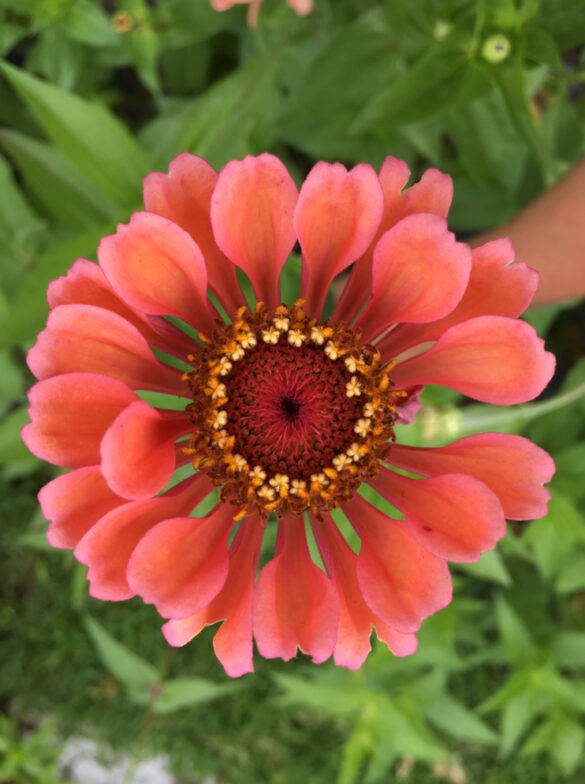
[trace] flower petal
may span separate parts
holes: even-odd
[[[209,605],[191,617],[170,620],[163,627],[163,632],[170,645],[183,646],[200,632],[203,627],[220,621],[224,621],[214,638],[214,651],[230,677],[238,677],[253,670],[252,619],[252,599],[259,554],[265,523],[255,515],[244,520],[230,548],[230,556],[228,576],[222,589]]]
[[[340,607],[339,628],[334,653],[334,663],[355,670],[362,666],[371,648],[370,639],[372,626],[375,626],[378,635],[396,655],[403,656],[414,652],[417,643],[415,635],[400,633],[383,623],[366,604],[362,596],[356,573],[356,565],[357,557],[345,541],[336,524],[329,515],[325,514],[322,521],[317,521],[311,515],[311,523],[321,554],[338,596]]]
[[[446,474],[426,479],[411,479],[382,468],[368,483],[405,515],[404,523],[413,537],[426,549],[442,558],[462,562],[476,561],[483,553],[493,548],[496,542],[506,534],[506,524],[502,507],[497,497],[486,485],[471,476],[460,474]]]
[[[74,548],[87,531],[111,510],[124,503],[125,500],[114,494],[108,486],[98,466],[90,466],[80,468],[57,477],[42,488],[38,496],[43,515],[50,523],[47,534],[48,540],[52,547],[68,549]]]
[[[140,212],[134,213],[128,225],[120,224],[115,235],[109,235],[102,239],[98,248],[99,263],[116,293],[132,307],[149,315],[178,317],[195,328],[211,335],[213,330],[213,321],[207,299],[207,272],[201,251],[189,234],[171,221],[153,213]]]
[[[338,601],[330,581],[326,576],[311,560],[306,542],[303,517],[284,516],[279,522],[276,555],[261,571],[256,587],[253,611],[254,636],[260,653],[267,658],[281,658],[287,661],[295,656],[298,648],[304,653],[312,656],[315,663],[323,662],[332,654],[336,641],[339,613]]]
[[[419,182],[404,190],[410,175],[409,169],[404,161],[388,155],[381,168],[379,178],[383,193],[384,201],[383,215],[373,242],[364,254],[353,267],[350,278],[343,292],[333,317],[349,322],[358,314],[367,300],[372,290],[372,269],[373,251],[380,237],[400,220],[411,214],[422,213],[430,213],[443,217],[447,216],[452,199],[453,189],[451,178],[435,169],[426,170]]]
[[[411,535],[403,523],[387,516],[356,494],[349,502],[343,504],[342,509],[361,538],[362,542],[357,562],[357,579],[364,599],[373,612],[386,624],[404,634],[410,634],[419,628],[423,619],[447,605],[451,599],[451,578],[445,561],[420,545]]]
[[[64,305],[53,309],[49,315],[46,329],[39,334],[37,342],[28,353],[27,362],[34,375],[41,380],[54,376],[75,372],[92,372],[118,378],[133,389],[146,389],[184,396],[189,396],[180,371],[157,361],[145,340],[135,327],[120,316],[108,310],[90,305]]]
[[[542,449],[521,436],[496,433],[484,433],[467,437],[444,447],[436,448],[419,448],[393,444],[388,460],[393,465],[428,476],[450,473],[468,474],[480,480],[497,495],[502,505],[506,518],[516,520],[529,520],[541,518],[547,513],[547,503],[551,494],[541,486],[552,478],[555,468],[552,458]]]
[[[485,244],[472,250],[472,264],[469,282],[461,300],[455,309],[444,318],[432,323],[419,325],[409,324],[402,325],[387,335],[378,345],[384,360],[390,359],[411,346],[438,339],[448,328],[474,317],[488,315],[497,315],[515,318],[525,311],[534,296],[538,283],[538,274],[523,263],[514,263],[514,250],[508,239],[499,239]]]
[[[226,580],[229,561],[227,543],[229,532],[233,525],[234,508],[228,504],[221,503],[204,518],[179,517],[165,520],[154,527],[143,537],[130,558],[127,575],[130,586],[145,602],[154,604],[163,617],[186,618],[207,605],[220,591]]]
[[[31,388],[28,394],[30,402],[29,415],[32,421],[22,429],[22,437],[30,451],[38,457],[60,466],[72,468],[98,464],[100,460],[100,445],[103,435],[117,417],[128,405],[137,400],[137,396],[122,382],[110,377],[91,373],[71,373],[40,381]]]
[[[111,488],[122,497],[135,500],[152,497],[165,487],[171,478],[176,466],[175,453],[175,442],[177,438],[191,431],[193,426],[184,412],[156,410],[143,401],[136,401],[123,410],[106,432],[101,445],[102,470]]]
[[[193,351],[193,342],[186,334],[164,319],[156,317],[148,317],[131,308],[116,295],[99,265],[80,257],[71,267],[66,275],[58,278],[50,283],[47,292],[47,299],[51,310],[61,305],[77,304],[94,305],[116,313],[135,326],[149,344],[166,352],[182,358]]]
[[[227,259],[217,246],[212,230],[210,212],[212,194],[219,175],[208,163],[198,156],[184,152],[171,161],[168,175],[157,172],[149,174],[144,181],[144,201],[146,210],[169,219],[189,233],[200,249],[207,269],[208,284],[227,312],[233,319],[238,308],[247,304],[237,281],[234,264]]]
[[[372,300],[356,324],[363,329],[365,342],[380,333],[394,322],[427,322],[442,318],[454,309],[464,293],[469,277],[471,266],[471,253],[467,245],[457,242],[454,235],[448,231],[444,218],[429,214],[419,214],[406,217],[382,236],[374,252],[372,274]]]
[[[285,166],[275,156],[266,153],[257,157],[247,156],[241,161],[231,161],[220,173],[211,201],[211,219],[216,242],[227,257],[244,270],[250,279],[258,300],[263,302],[270,308],[274,308],[280,303],[279,273],[294,245],[296,239],[293,224],[293,214],[298,195],[297,189]]]
[[[302,186],[294,218],[294,222],[303,254],[303,265],[301,295],[306,301],[307,311],[319,318],[330,284],[335,276],[362,255],[373,240],[379,225],[383,209],[383,194],[375,171],[368,164],[360,164],[348,172],[342,164],[331,164],[320,162],[314,166]]]
[[[448,329],[430,350],[399,365],[392,372],[393,379],[398,386],[418,384],[437,384],[451,388],[471,397],[485,402],[506,405],[523,402],[533,399],[541,393],[553,376],[555,361],[553,354],[544,351],[544,344],[531,326],[524,322],[497,316],[482,316],[464,322]]]
[[[133,501],[119,506],[101,518],[80,540],[75,550],[75,556],[80,562],[89,566],[90,595],[100,599],[118,601],[127,599],[135,595],[127,580],[128,561],[134,550],[146,533],[163,520],[178,515],[187,515],[214,488],[205,474],[199,474],[184,481],[162,496],[144,501]]]

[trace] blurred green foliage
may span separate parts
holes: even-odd
[[[548,398],[522,406],[495,410],[428,388],[419,420],[400,433],[406,443],[440,444],[483,429],[522,433],[552,452],[557,464],[549,513],[542,521],[512,524],[507,539],[478,563],[455,568],[455,599],[449,608],[423,624],[418,654],[399,661],[378,645],[359,673],[324,665],[257,661],[258,674],[231,683],[212,655],[210,629],[184,650],[170,651],[159,633],[156,612],[135,602],[108,606],[87,598],[84,570],[67,554],[49,549],[34,496],[49,471],[25,449],[18,434],[27,417],[23,394],[31,380],[22,358],[46,319],[45,287],[79,256],[94,258],[98,240],[141,206],[140,179],[186,149],[220,167],[231,158],[269,150],[279,155],[299,182],[316,159],[380,163],[388,153],[406,159],[416,177],[430,165],[452,174],[456,187],[450,227],[465,234],[496,225],[513,215],[583,154],[585,138],[585,0],[315,0],[314,14],[300,20],[282,0],[264,0],[258,29],[247,29],[244,8],[215,13],[207,0],[0,0],[0,460],[3,576],[0,632],[5,665],[0,676],[0,700],[10,717],[0,725],[0,779],[24,784],[56,781],[54,740],[82,730],[126,752],[143,736],[152,752],[166,752],[183,783],[211,772],[224,782],[292,784],[303,781],[375,784],[392,780],[515,784],[585,780],[585,396],[585,312],[579,303],[566,303],[527,315],[558,355],[560,368]],[[31,716],[54,717],[27,740],[21,731]],[[289,265],[284,284],[289,300],[296,296],[298,265]]]

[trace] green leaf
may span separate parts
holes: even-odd
[[[458,701],[446,694],[425,709],[425,715],[435,726],[456,738],[484,744],[497,744],[497,737],[493,730],[482,721],[471,711]]]
[[[218,169],[230,159],[242,157],[251,151],[251,139],[258,128],[264,123],[266,115],[276,99],[275,82],[280,62],[280,48],[262,53],[249,61],[232,74],[216,82],[201,96],[183,106],[180,110],[169,115],[159,117],[146,128],[141,137],[159,166],[166,167],[171,159],[184,150],[202,156]]]
[[[538,713],[538,697],[530,690],[525,690],[510,699],[502,708],[501,721],[501,733],[500,756],[507,757]]]
[[[59,151],[106,197],[121,207],[132,205],[140,199],[142,179],[151,167],[148,157],[126,129],[102,104],[86,100],[40,80],[6,63],[0,63],[0,69],[13,87],[33,113],[48,137]]]
[[[166,714],[198,704],[212,701],[235,691],[240,687],[238,683],[218,684],[205,679],[193,677],[185,677],[166,681],[160,685],[161,691],[154,704],[154,712],[158,714]]]
[[[585,730],[575,721],[562,713],[555,713],[535,730],[520,750],[520,756],[530,756],[546,751],[551,755],[559,769],[565,775],[569,775],[573,772],[579,761],[585,740]]]
[[[64,31],[69,38],[84,44],[95,47],[120,46],[120,37],[115,31],[110,20],[99,5],[91,0],[75,0],[75,2],[69,3],[66,12],[58,22],[58,27]]]
[[[14,181],[11,170],[4,158],[0,156],[0,239],[5,239],[12,244],[19,245],[22,237],[33,228],[38,226],[39,220],[31,207],[25,199],[20,189]],[[6,131],[0,130],[0,140]]]
[[[28,415],[27,406],[22,406],[3,418],[2,422],[0,422],[0,463],[9,467],[13,464],[19,464],[24,461],[24,464],[29,464],[32,471],[40,465],[40,461],[29,452],[20,435],[22,428],[30,421]]]
[[[431,760],[444,759],[450,754],[444,745],[440,743],[432,732],[422,719],[418,710],[413,706],[409,707],[384,699],[381,706],[377,723],[381,743],[385,745],[391,745],[402,755]]]
[[[119,642],[99,623],[90,616],[84,616],[84,623],[93,642],[100,659],[105,667],[127,690],[129,695],[135,702],[148,703],[151,698],[152,687],[157,685],[161,679],[157,670],[148,662]]]
[[[585,589],[585,552],[579,552],[568,561],[558,575],[555,585],[555,589],[557,593],[562,595],[572,593],[575,591]]]
[[[335,686],[323,683],[316,679],[306,679],[295,676],[274,673],[273,678],[277,684],[285,693],[278,700],[281,705],[308,705],[330,714],[339,715],[349,714],[359,709],[368,696],[368,691],[356,692],[347,690],[341,690]]]
[[[525,625],[521,619],[508,603],[500,596],[496,602],[496,620],[501,640],[507,657],[510,662],[523,664],[534,659],[536,654],[535,646]]]
[[[553,642],[552,651],[554,657],[559,666],[571,669],[585,669],[585,632],[569,631],[561,631],[555,637]]]
[[[505,587],[509,587],[512,583],[512,580],[501,556],[497,550],[492,550],[483,554],[477,562],[465,564],[459,564],[458,568],[470,575],[496,583]]]
[[[577,542],[585,544],[585,526],[583,517],[569,497],[563,494],[555,487],[552,492],[547,515],[541,519],[531,522],[524,535],[524,541],[535,558],[536,564],[543,577],[550,579],[559,574],[572,555]]]
[[[91,228],[119,215],[119,207],[107,198],[84,177],[74,167],[63,155],[47,144],[36,140],[18,132],[0,128],[0,144],[13,159],[22,173],[26,184],[31,193],[37,197],[47,210],[59,220],[80,231]]]

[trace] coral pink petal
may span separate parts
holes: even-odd
[[[379,181],[374,170],[368,164],[360,164],[348,172],[343,165],[319,162],[313,168],[305,180],[300,193],[294,220],[303,255],[301,294],[305,299],[308,312],[319,318],[327,292],[334,277],[363,254],[373,240],[379,225],[383,209],[383,196]]]
[[[179,517],[165,520],[150,530],[139,543],[129,561],[127,577],[131,587],[145,602],[154,604],[162,617],[185,618],[205,607],[220,591],[226,580],[229,561],[227,543],[230,530],[233,525],[234,508],[230,505],[221,503],[204,518]]]
[[[524,402],[538,396],[550,381],[555,367],[554,355],[544,350],[544,343],[531,326],[524,322],[499,316],[481,316],[449,328],[429,351],[397,366],[391,374],[398,387],[416,384],[436,384],[452,388],[470,397],[489,403],[507,405]]]
[[[373,612],[386,624],[404,634],[411,634],[419,628],[423,619],[447,605],[451,599],[451,578],[445,561],[422,546],[412,537],[404,523],[390,518],[355,494],[349,502],[343,504],[342,508],[361,538],[362,542],[357,562],[357,578],[364,599]]]
[[[505,535],[506,525],[503,509],[495,493],[479,480],[465,474],[446,474],[425,479],[411,479],[382,468],[375,477],[369,480],[369,484],[404,514],[404,524],[416,540],[425,548],[439,557],[461,562],[474,562],[485,552],[493,548],[498,540]]]
[[[276,555],[261,571],[256,587],[253,611],[253,622],[254,634],[259,652],[267,658],[281,658],[287,661],[295,656],[298,648],[304,653],[312,656],[315,663],[324,662],[332,653],[336,642],[339,614],[339,604],[331,582],[321,570],[312,562],[306,542],[303,517],[284,516],[279,522]]]
[[[169,165],[169,175],[157,172],[149,174],[144,181],[144,201],[146,210],[169,219],[189,233],[200,249],[207,269],[208,284],[229,315],[233,318],[238,308],[246,303],[236,278],[235,267],[218,248],[212,231],[210,214],[212,194],[219,175],[208,163],[198,156],[185,152],[176,157]]]
[[[41,380],[54,376],[76,372],[92,372],[117,378],[133,389],[148,389],[183,396],[189,396],[180,371],[163,364],[156,360],[144,338],[133,325],[117,314],[105,309],[90,305],[63,305],[54,309],[49,315],[46,329],[39,334],[37,342],[28,353],[27,362],[34,375]]]
[[[92,373],[72,373],[40,381],[29,390],[29,415],[32,421],[22,429],[22,437],[29,450],[39,458],[64,467],[73,468],[98,464],[100,460],[100,445],[103,435],[122,410],[138,399],[135,393],[122,382],[112,378]]]
[[[43,515],[50,523],[47,534],[48,540],[52,547],[68,549],[74,548],[87,531],[111,510],[124,503],[125,500],[114,494],[108,486],[98,466],[90,466],[77,469],[57,477],[42,488],[38,496]]]
[[[276,307],[280,301],[279,273],[294,245],[296,238],[293,226],[293,215],[298,196],[297,189],[285,166],[275,156],[266,153],[257,157],[247,156],[241,161],[232,161],[221,171],[211,201],[211,218],[214,234],[218,245],[226,256],[245,271],[251,281],[256,297],[270,308]]]
[[[179,515],[187,515],[214,488],[205,474],[199,474],[186,480],[164,495],[147,501],[132,501],[117,507],[100,519],[82,538],[75,549],[76,559],[89,566],[90,594],[98,599],[121,601],[136,594],[128,585],[127,576],[128,561],[137,545],[147,532],[163,520]]]
[[[486,433],[467,437],[441,448],[421,448],[393,445],[388,461],[401,468],[428,476],[450,473],[468,474],[480,480],[498,496],[506,517],[515,520],[528,520],[537,519],[545,515],[550,494],[542,485],[552,478],[555,468],[552,458],[542,449],[521,436],[496,433]]]
[[[224,621],[214,638],[214,651],[230,677],[238,677],[253,670],[252,619],[252,602],[256,572],[261,543],[264,532],[264,522],[255,515],[245,519],[237,533],[231,546],[228,576],[222,589],[209,605],[189,618],[169,620],[163,627],[163,632],[168,642],[175,647],[184,645],[200,632],[203,627],[220,621]]]
[[[308,15],[313,9],[313,0],[287,0],[288,5],[299,15],[302,16]]]
[[[116,293],[132,307],[147,314],[157,316],[173,316],[181,319],[196,329],[212,335],[213,322],[207,299],[207,272],[201,251],[189,234],[171,221],[153,213],[140,212],[133,215],[128,225],[120,224],[116,234],[105,237],[98,246],[98,257],[100,265]]]
[[[366,342],[395,322],[429,322],[443,317],[453,310],[462,297],[468,282],[471,266],[471,252],[465,244],[457,242],[453,234],[449,232],[443,218],[429,214],[417,214],[405,218],[382,236],[374,252],[372,274],[372,299],[357,324],[364,332],[363,338]]]
[[[376,628],[378,636],[386,641],[390,649],[398,655],[408,655],[416,649],[416,637],[411,634],[404,635],[389,627],[380,620],[365,603],[357,580],[356,569],[357,557],[344,540],[335,523],[327,513],[320,522],[311,517],[311,523],[321,554],[338,596],[340,607],[340,617],[338,634],[333,656],[336,664],[357,670],[364,662],[371,648],[370,639],[372,625]]]
[[[432,323],[416,325],[412,324],[402,325],[382,340],[378,345],[384,359],[390,359],[411,346],[438,339],[448,328],[474,317],[488,315],[496,315],[515,318],[525,311],[534,296],[538,282],[538,274],[523,263],[514,263],[514,250],[508,239],[498,239],[473,249],[471,273],[468,285],[461,300],[455,309],[444,318]]]
[[[381,167],[379,178],[384,198],[384,206],[383,215],[373,243],[353,267],[350,280],[344,290],[334,316],[347,322],[355,318],[365,303],[372,287],[372,259],[374,247],[381,236],[403,218],[409,215],[419,213],[430,213],[446,218],[452,200],[453,188],[451,178],[435,169],[426,170],[419,182],[407,189],[403,190],[408,181],[410,173],[404,161],[388,156]]]
[[[177,438],[190,432],[193,427],[185,412],[156,410],[143,401],[136,401],[127,407],[116,419],[105,434],[101,446],[101,460],[102,470],[111,488],[122,497],[133,500],[145,499],[153,496],[163,489],[170,480],[176,467],[175,452],[175,442]]]
[[[135,326],[149,344],[178,357],[183,358],[193,351],[193,341],[183,332],[170,323],[158,317],[148,317],[131,308],[116,295],[99,265],[80,257],[71,267],[66,275],[58,278],[50,283],[47,292],[47,299],[51,310],[60,305],[81,304],[98,306],[118,314]]]

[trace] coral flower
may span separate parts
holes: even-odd
[[[259,11],[263,0],[211,0],[212,7],[218,11],[222,11],[227,10],[238,4],[249,4],[247,19],[250,27],[255,27],[257,23]],[[313,0],[287,0],[288,5],[300,16],[308,15],[313,10]]]
[[[514,263],[510,242],[497,240],[472,251],[449,232],[445,220],[452,194],[450,177],[431,169],[409,189],[406,164],[389,157],[378,174],[366,163],[347,171],[341,164],[316,163],[299,191],[284,165],[270,153],[230,162],[219,174],[200,158],[185,152],[171,163],[169,174],[151,173],[144,182],[145,208],[98,246],[99,265],[81,258],[47,290],[51,314],[27,360],[38,382],[30,391],[30,423],[22,432],[28,447],[39,457],[69,469],[40,490],[52,546],[72,549],[89,570],[90,593],[101,600],[122,600],[138,595],[168,619],[162,630],[171,645],[183,645],[207,625],[224,621],[213,640],[216,654],[231,677],[252,671],[252,639],[263,656],[290,659],[299,649],[320,663],[329,657],[351,669],[361,666],[370,648],[371,628],[398,657],[414,652],[421,620],[448,604],[452,587],[446,561],[473,562],[505,534],[505,518],[524,520],[544,515],[554,466],[548,454],[521,436],[492,433],[471,436],[437,449],[400,445],[400,425],[413,420],[423,384],[440,384],[481,401],[506,405],[534,399],[550,380],[555,363],[530,325],[517,319],[532,299],[538,276],[522,263]],[[302,255],[301,285],[295,301],[281,302],[279,275],[297,242]],[[323,317],[325,297],[336,275],[351,266],[351,273],[331,317]],[[264,532],[276,528],[275,552],[266,544],[257,577]],[[235,272],[255,294],[249,307]],[[195,509],[208,495],[207,510]]]

